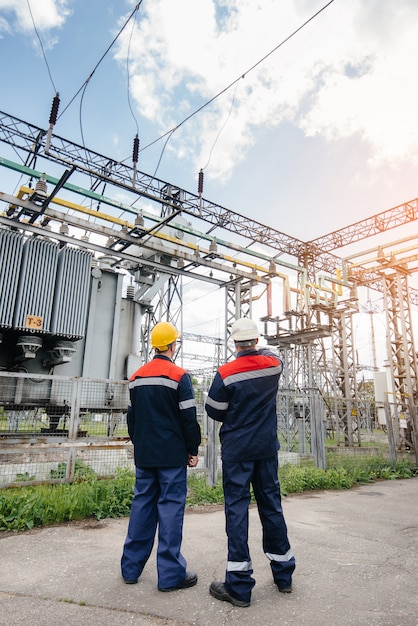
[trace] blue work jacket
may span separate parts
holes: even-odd
[[[206,411],[211,418],[223,423],[220,429],[221,453],[222,459],[235,462],[267,458],[277,453],[278,449],[276,399],[279,380],[283,367],[281,360],[267,349],[252,349],[239,352],[237,358],[219,368],[211,385],[205,405]]]
[[[131,377],[129,383],[129,391],[130,401],[127,414],[128,433],[134,446],[134,458],[136,467],[174,467],[187,466],[188,454],[197,455],[201,439],[200,427],[197,421],[194,394],[191,379],[187,372],[175,364],[165,355],[157,354],[152,360],[138,369]]]

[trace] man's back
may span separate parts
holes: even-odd
[[[137,370],[130,379],[129,385],[131,405],[128,410],[128,428],[130,437],[134,445],[135,463],[137,467],[171,467],[187,465],[188,451],[196,449],[200,441],[200,429],[197,423],[193,390],[190,378],[186,371],[176,365],[168,358],[162,355],[156,355],[154,359]]]
[[[230,461],[250,460],[269,457],[278,451],[276,401],[279,378],[283,367],[281,361],[268,350],[246,350],[241,352],[235,360],[220,367],[211,386],[206,405],[206,409],[210,417],[222,422],[220,433],[222,448],[222,458]]]

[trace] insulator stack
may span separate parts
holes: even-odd
[[[47,182],[45,177],[44,175],[36,182],[35,189],[35,190],[37,194],[46,196],[47,194]]]
[[[134,164],[136,164],[138,161],[139,149],[140,142],[138,136],[138,134],[136,134],[133,144],[133,155],[132,159]]]
[[[60,102],[59,93],[57,92],[53,100],[49,120],[49,128],[46,137],[45,147],[45,151],[48,155],[49,151],[51,142],[52,131],[55,124],[57,120],[59,106]]]
[[[52,126],[56,124],[60,102],[59,93],[57,93],[54,98],[52,104],[50,116],[49,121],[50,126]]]
[[[139,211],[138,214],[135,219],[135,226],[138,227],[144,227],[144,220],[143,216],[142,211]]]
[[[203,192],[204,174],[202,168],[199,173],[198,180],[198,192],[200,196]]]
[[[140,140],[139,142],[138,134],[136,134],[133,144],[133,152],[132,157],[133,163],[132,184],[134,188],[136,185],[137,163],[138,162],[139,150]]]

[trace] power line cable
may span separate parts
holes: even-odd
[[[54,80],[52,77],[51,69],[49,66],[48,60],[46,56],[45,49],[34,18],[29,0],[25,0],[28,7],[30,17],[32,21],[32,25],[39,43],[44,61],[48,72],[49,79],[51,82],[54,92],[58,91],[55,86]],[[17,183],[16,182],[14,193],[16,193],[17,188],[18,188],[23,177],[21,174]],[[20,154],[16,149],[15,146],[12,146],[14,151],[23,163],[24,161]]]
[[[138,122],[132,107],[130,96],[130,74],[129,65],[130,51],[133,34],[136,22],[136,14],[132,24],[132,28],[131,33],[129,38],[127,54],[126,62],[127,76],[127,96],[129,109],[134,120],[136,127],[136,133],[139,134],[139,127]]]
[[[231,83],[206,102],[193,112],[177,125],[162,135],[145,146],[140,150],[141,152],[150,147],[162,139],[169,135],[169,139],[175,131],[213,102],[227,91],[257,67],[292,38],[335,1],[331,0],[320,9],[270,51],[252,66]],[[164,150],[166,145],[165,143]]]
[[[98,61],[86,80],[84,82],[63,110],[59,116],[58,119],[62,116],[72,103],[81,91],[86,88],[98,67],[104,59],[120,36],[128,24],[129,22],[139,9],[140,5],[141,5],[143,0],[140,0],[135,7],[119,31],[108,47]]]
[[[82,142],[83,147],[86,148],[85,144],[83,128],[82,117],[82,110],[84,97],[87,87],[88,82],[87,84],[86,82],[83,88],[82,93],[80,100],[79,111],[79,121],[80,131]],[[92,179],[91,175],[90,174],[90,179]]]
[[[238,85],[238,83],[236,83],[234,92],[230,108],[227,116],[222,126],[217,134],[215,139],[210,149],[208,159],[206,164],[202,167],[202,171],[206,169],[211,161],[212,153],[219,138],[222,132],[226,126],[229,120],[232,113],[233,107],[235,102],[236,92]]]
[[[83,126],[82,116],[83,102],[87,87],[89,84],[92,77],[99,66],[113,46],[126,27],[129,22],[139,9],[140,5],[142,4],[142,0],[140,0],[123,25],[116,36],[101,57],[86,80],[62,112],[60,116],[65,112],[80,92],[82,92],[79,109],[79,122],[82,145],[86,150]],[[90,175],[90,180],[93,180],[91,173]]]
[[[161,163],[162,158],[168,143],[175,131],[226,92],[235,85],[237,86],[238,82],[257,67],[293,37],[335,1],[331,0],[320,9],[300,26],[283,40],[274,48],[251,67],[226,87],[197,109],[177,125],[139,150],[139,152],[142,152],[164,138],[166,139],[153,174],[152,178],[155,177]],[[209,159],[205,167],[209,164],[212,152],[215,145],[231,114],[235,99],[236,89],[234,94],[229,113],[225,122],[219,132],[210,151]],[[140,199],[138,196],[131,204],[132,208]],[[146,188],[147,190],[151,183],[149,183]],[[125,158],[122,162],[127,161]]]
[[[41,49],[42,53],[47,69],[51,83],[55,93],[57,92],[54,81],[53,80],[51,72],[45,52],[44,47],[35,22],[31,8],[29,0],[26,0],[33,26],[35,32],[37,36]]]

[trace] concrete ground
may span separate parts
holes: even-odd
[[[181,625],[216,626],[232,625],[277,626],[418,626],[418,478],[408,480],[384,481],[344,491],[313,492],[284,498],[283,505],[291,542],[297,561],[293,594],[280,594],[272,581],[269,565],[261,549],[261,528],[255,507],[250,510],[250,546],[256,580],[251,607],[240,608],[212,599],[207,590],[212,579],[223,579],[226,560],[226,543],[223,509],[188,510],[185,517],[183,552],[190,568],[198,571],[199,581],[194,588],[168,593],[158,592],[153,554],[137,585],[125,585],[120,576],[119,562],[128,519],[80,522],[14,534],[0,534],[0,624],[6,626],[124,626],[130,624],[142,626],[177,626]]]

